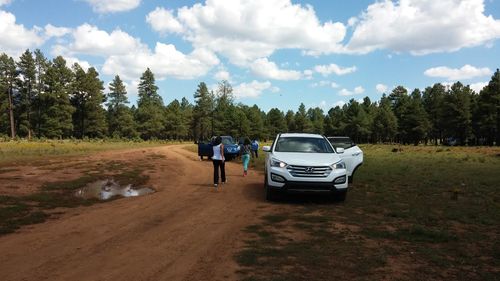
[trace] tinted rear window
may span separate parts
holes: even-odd
[[[350,138],[328,138],[333,147],[338,148],[342,148],[347,149],[353,146],[355,146]]]
[[[278,140],[275,146],[275,152],[288,152],[311,153],[332,153],[334,152],[329,143],[323,138],[296,137],[282,137],[278,139]]]

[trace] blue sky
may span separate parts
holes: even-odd
[[[147,0],[0,0],[0,50],[16,58],[27,48],[33,50],[39,47],[49,59],[61,55],[68,59],[68,63],[79,62],[83,67],[95,66],[106,86],[116,73],[126,82],[130,101],[136,103],[137,82],[142,72],[149,66],[155,74],[160,91],[166,105],[174,99],[188,98],[193,103],[193,94],[200,81],[214,89],[219,81],[226,79],[233,85],[236,101],[251,105],[256,104],[265,111],[275,107],[285,111],[291,109],[295,111],[302,102],[308,107],[319,106],[326,111],[336,105],[341,105],[351,99],[361,99],[366,96],[378,101],[383,92],[388,93],[397,85],[403,85],[409,89],[424,88],[438,82],[450,84],[458,80],[477,91],[482,88],[499,65],[500,51],[500,0],[444,0],[356,1],[222,0],[200,1]]]

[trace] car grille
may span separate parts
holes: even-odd
[[[322,177],[326,177],[331,173],[332,169],[331,167],[327,166],[302,166],[290,165],[286,167],[288,168],[287,169],[292,176],[297,177],[317,177],[321,178]]]

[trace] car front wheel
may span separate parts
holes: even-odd
[[[266,200],[268,201],[272,201],[276,200],[276,191],[272,190],[269,186],[268,184],[267,173],[265,173],[264,188],[265,188],[266,196]]]

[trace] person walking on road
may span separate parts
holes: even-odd
[[[251,148],[252,154],[256,157],[254,158],[258,158],[258,154],[259,144],[257,140],[258,139],[254,139],[251,144]]]
[[[212,158],[214,170],[213,176],[214,184],[215,189],[217,190],[218,185],[219,181],[219,168],[220,170],[222,184],[226,183],[225,167],[224,146],[222,143],[222,138],[219,136],[217,136],[214,141],[213,146],[213,154]]]
[[[243,176],[247,176],[248,166],[250,159],[251,147],[251,143],[249,138],[245,138],[245,139],[242,145],[241,149],[243,168]]]

